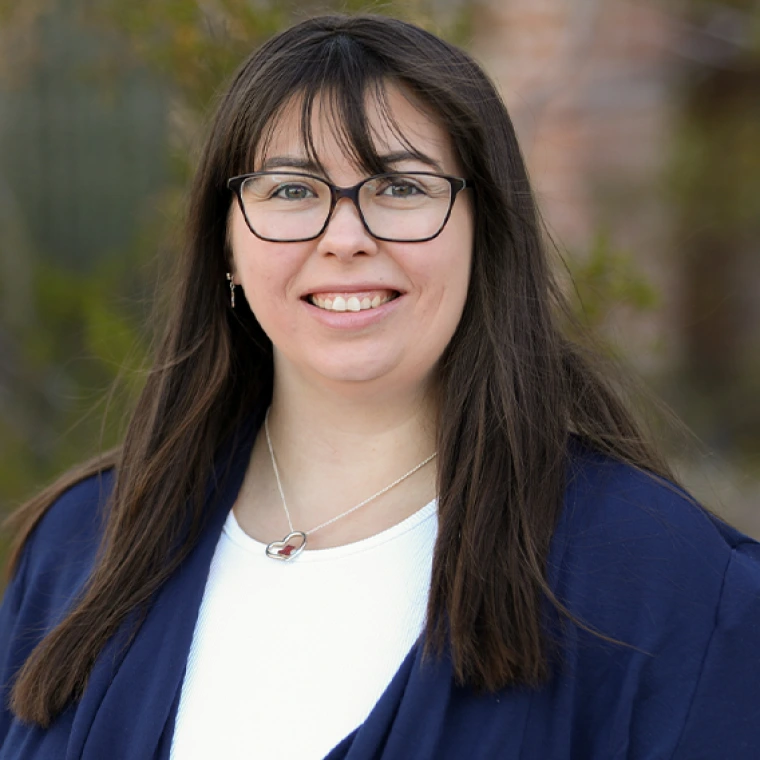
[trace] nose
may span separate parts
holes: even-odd
[[[374,255],[377,251],[377,241],[367,231],[361,218],[356,202],[351,197],[342,197],[336,203],[325,230],[319,239],[317,248],[320,253],[327,255],[334,255],[344,259],[349,259],[356,255]]]

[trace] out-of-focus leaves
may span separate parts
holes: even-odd
[[[635,312],[647,312],[657,307],[659,300],[656,288],[638,265],[634,256],[613,246],[609,231],[603,227],[597,229],[589,253],[572,256],[568,261],[569,272],[573,285],[571,302],[577,319],[595,334],[602,335],[606,324],[614,314],[624,309]]]
[[[89,22],[104,30],[117,29],[130,40],[135,57],[166,79],[185,107],[197,114],[203,113],[242,60],[263,41],[291,23],[316,13],[370,11],[405,18],[460,42],[468,33],[470,16],[467,2],[459,2],[442,20],[433,0],[408,0],[404,2],[363,2],[356,0],[325,2],[282,0],[215,0],[209,3],[198,0],[152,0],[150,4],[135,3],[130,0],[89,0],[86,16]]]
[[[240,0],[221,0],[212,4],[185,0],[154,0],[150,3],[137,3],[120,0],[101,0],[89,4],[86,15],[87,22],[105,34],[117,30],[129,40],[135,58],[131,63],[139,62],[146,64],[169,84],[174,96],[182,100],[184,106],[199,115],[203,112],[234,69],[248,52],[287,23],[288,17],[281,4],[269,3],[255,4]],[[118,59],[113,62],[113,68],[130,64],[130,60]]]

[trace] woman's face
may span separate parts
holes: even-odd
[[[468,189],[458,194],[448,222],[439,236],[426,242],[405,243],[376,240],[366,231],[351,200],[340,199],[322,236],[307,242],[283,243],[262,241],[250,231],[236,201],[231,206],[229,234],[233,260],[233,280],[241,285],[251,309],[274,346],[276,384],[286,380],[342,386],[344,390],[377,392],[423,392],[428,389],[436,365],[460,320],[467,293],[472,252],[473,214]],[[409,156],[407,147],[392,133],[377,106],[370,103],[368,116],[379,156],[398,154],[390,170],[436,172],[461,177],[461,169],[448,136],[437,122],[399,88],[389,85],[386,99],[400,132],[426,160]],[[265,154],[257,159],[257,169],[321,173],[308,165],[300,130],[298,104],[291,104],[278,120]],[[314,144],[329,181],[339,186],[351,186],[365,178],[339,144],[317,102],[313,111]],[[379,235],[393,236],[394,230],[377,230]]]

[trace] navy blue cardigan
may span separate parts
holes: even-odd
[[[479,694],[455,684],[449,659],[421,662],[421,645],[414,646],[366,721],[331,752],[328,760],[577,760],[757,760],[760,756],[760,545],[708,515],[674,490],[632,469],[574,447],[564,506],[550,553],[549,578],[557,596],[590,627],[629,645],[611,644],[573,625],[555,628],[563,647],[550,680],[539,689],[508,688],[494,694]],[[207,527],[192,554],[160,591],[135,639],[125,648],[126,625],[112,638],[96,662],[83,698],[60,714],[48,730],[23,724],[6,711],[10,682],[36,643],[61,619],[91,570],[101,530],[102,507],[113,482],[110,471],[74,486],[54,504],[31,535],[0,609],[0,669],[4,699],[0,719],[0,760],[134,760],[167,759],[187,657],[210,563],[225,519],[240,487],[253,440],[253,430],[224,457],[232,472],[222,486],[210,478]]]

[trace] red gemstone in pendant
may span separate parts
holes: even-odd
[[[283,561],[289,561],[295,559],[305,548],[307,535],[301,531],[293,531],[286,536],[280,541],[274,541],[267,545],[266,550],[266,555],[271,558]]]

